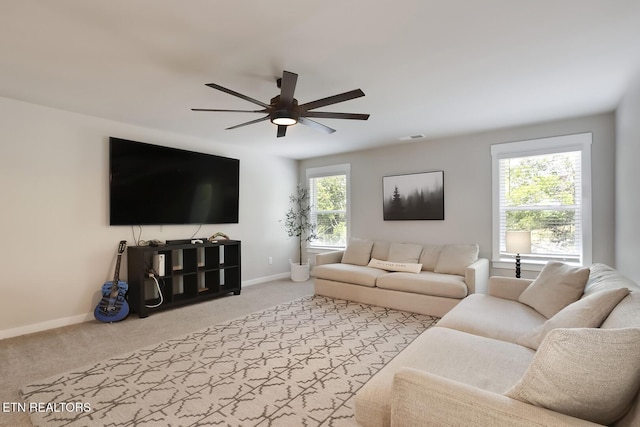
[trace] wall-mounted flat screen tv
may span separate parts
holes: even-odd
[[[110,225],[150,225],[238,223],[239,197],[239,160],[235,159],[110,137]]]

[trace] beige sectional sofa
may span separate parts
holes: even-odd
[[[318,254],[313,271],[315,294],[440,317],[450,310],[469,294],[486,291],[489,272],[488,259],[478,258],[478,244],[425,245],[421,244],[377,241],[362,239],[351,239],[345,251],[335,251]]]
[[[356,419],[363,426],[533,426],[640,425],[640,409],[638,393],[640,386],[640,286],[605,264],[593,264],[590,269],[573,268],[560,263],[548,263],[535,281],[494,276],[489,279],[488,294],[473,294],[464,299],[434,326],[427,330],[361,388],[356,395]]]

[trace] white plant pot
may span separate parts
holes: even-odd
[[[291,272],[291,280],[295,282],[300,282],[309,280],[310,275],[310,259],[304,264],[295,263],[290,260]]]

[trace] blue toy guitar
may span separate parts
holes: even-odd
[[[94,315],[97,320],[105,322],[114,322],[122,320],[129,314],[129,307],[125,298],[128,290],[128,286],[126,282],[119,280],[119,274],[121,258],[126,248],[126,241],[122,240],[119,244],[117,259],[113,281],[105,283],[102,287],[102,297],[100,302],[94,310]]]

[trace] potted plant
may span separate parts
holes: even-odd
[[[289,199],[293,206],[287,212],[284,221],[284,225],[289,237],[297,237],[299,246],[299,262],[295,263],[290,259],[291,269],[291,277],[293,281],[306,281],[309,277],[309,259],[304,265],[302,261],[303,253],[303,242],[309,242],[316,238],[315,229],[315,224],[311,222],[310,215],[311,207],[309,202],[310,200],[309,190],[301,185],[303,184],[298,184],[296,193],[291,195]]]

